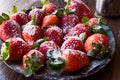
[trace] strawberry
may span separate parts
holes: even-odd
[[[45,63],[45,58],[43,54],[37,50],[33,50],[35,49],[31,50],[26,54],[23,56],[23,60],[24,74],[27,78],[28,77],[30,76],[38,70],[42,68],[40,67],[43,67]]]
[[[36,23],[36,15],[34,15],[33,20],[32,18],[31,24],[29,24],[25,25],[25,26],[22,32],[22,36],[25,41],[30,45],[33,46],[37,40],[43,37],[43,31],[39,26],[35,25]]]
[[[53,41],[59,45],[60,47],[61,45],[62,44],[64,35],[63,32],[60,28],[56,26],[53,26],[49,28],[44,32],[46,33],[44,33],[46,37],[50,37],[48,38]]]
[[[77,71],[86,66],[89,64],[89,59],[86,53],[83,52],[78,50],[68,49],[66,49],[62,51],[57,50],[53,50],[49,51],[47,55],[48,55],[49,60],[47,61],[47,65],[49,68],[58,72],[62,70],[68,72],[73,72]]]
[[[60,24],[60,28],[62,29],[65,34],[69,32],[75,25],[79,23],[79,21],[78,17],[74,14],[66,14],[62,16]]]
[[[8,60],[12,61],[21,60],[22,58],[25,54],[26,53],[32,48],[22,39],[20,38],[9,38],[9,39],[5,41],[2,45],[1,50],[1,54],[2,60]]]
[[[41,44],[39,47],[39,51],[43,53],[41,54],[45,54],[44,55],[47,59],[47,52],[52,49],[59,49],[59,46],[53,41],[46,41],[42,43]]]
[[[84,46],[85,50],[89,56],[92,56],[93,58],[100,59],[108,52],[109,41],[108,37],[102,34],[97,33],[95,34],[94,34],[87,38],[86,42],[85,40],[85,45]]]
[[[59,25],[60,20],[59,19],[56,15],[52,14],[48,15],[43,18],[42,28],[45,29],[49,27],[47,26],[55,25]]]
[[[91,29],[84,24],[78,23],[80,24],[78,24],[73,28],[70,30],[71,31],[67,33],[64,37],[65,40],[72,36],[78,36],[82,33],[86,33],[86,37],[87,37],[91,35]]]
[[[57,6],[53,3],[49,2],[49,0],[41,0],[42,5],[43,3],[43,8],[46,14],[50,14],[54,12],[56,9],[57,11]]]
[[[12,19],[16,20],[19,24],[20,26],[24,25],[29,22],[29,19],[27,14],[23,12],[18,12],[16,13],[11,15],[11,19]]]
[[[83,43],[81,39],[77,37],[71,37],[73,38],[69,38],[65,41],[63,43],[61,47],[61,50],[69,49],[80,50],[80,51],[83,50],[84,46],[83,47]]]
[[[94,26],[98,24],[98,18],[92,18],[89,20],[89,24],[87,25],[91,26]]]
[[[4,41],[10,38],[17,37],[21,37],[21,29],[19,24],[14,20],[7,20],[3,22],[0,26],[0,38]]]
[[[80,22],[82,18],[85,17],[92,18],[93,16],[93,14],[86,4],[82,1],[80,0],[68,0],[69,5],[69,9],[72,11],[76,11],[77,17],[78,15]]]
[[[36,9],[34,9],[30,11],[28,16],[31,21],[36,13],[36,25],[40,26],[42,23],[43,19],[45,15],[45,14],[42,9],[34,8]]]

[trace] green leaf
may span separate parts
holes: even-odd
[[[80,34],[79,37],[83,42],[85,40],[87,35],[86,36],[86,32],[84,32]]]
[[[105,21],[101,15],[100,17],[99,15],[98,20],[99,25],[107,25],[107,21],[106,20]]]
[[[44,5],[48,3],[49,2],[51,1],[48,0],[41,0],[41,4]]]
[[[1,60],[5,61],[6,60],[8,59],[10,55],[9,56],[10,52],[10,42],[6,42],[2,44],[1,51]]]
[[[52,13],[53,14],[57,15],[60,19],[61,18],[63,14],[64,11],[63,8],[61,8]]]
[[[32,46],[36,49],[38,49],[41,43],[46,42],[44,41],[49,41],[49,37],[45,37],[42,39],[37,40],[35,44]]]
[[[39,57],[35,54],[35,53],[34,51],[31,55],[31,57],[27,56],[26,61],[25,59],[26,68],[24,72],[25,75],[29,77],[30,76],[34,73],[42,66],[43,66],[41,63],[41,61]]]
[[[87,17],[83,17],[81,21],[82,23],[87,24],[89,22],[89,18]]]
[[[26,12],[28,10],[24,9],[22,10],[20,11],[22,12]]]
[[[48,68],[58,73],[61,72],[62,68],[63,69],[65,65],[65,60],[62,58],[60,50],[54,50],[56,49],[52,50],[51,50],[47,52],[47,55],[48,59],[47,64]]]
[[[3,21],[5,21],[3,17],[1,15],[0,18],[0,23],[1,25]]]
[[[36,25],[36,14],[35,14],[32,20],[32,25]]]
[[[12,13],[13,14],[18,12],[19,11],[17,7],[15,6],[13,6]]]
[[[31,76],[32,74],[32,70],[30,69],[25,69],[24,71],[24,75],[27,77]]]
[[[92,57],[96,59],[102,59],[104,56],[108,51],[107,47],[105,46],[107,45],[104,45],[100,42],[96,43],[92,43],[92,44],[94,48],[87,53],[87,55]]]
[[[10,16],[4,13],[2,13],[2,17],[6,20],[7,20],[11,19],[8,17]]]
[[[107,35],[107,33],[101,26],[97,25],[97,26],[92,27],[92,32],[94,33],[98,33],[102,34]]]

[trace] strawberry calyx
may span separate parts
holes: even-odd
[[[10,42],[4,42],[2,45],[1,49],[1,53],[0,60],[4,61],[8,60],[8,59],[10,55],[9,56],[10,52]]]
[[[14,14],[20,11],[21,12],[26,12],[26,9],[20,10],[19,10],[17,6],[13,6],[12,11],[11,10],[12,14]]]
[[[45,5],[49,3],[51,1],[49,0],[41,0],[42,5]]]
[[[60,18],[62,17],[64,10],[65,9],[61,8],[56,10],[54,10],[56,11],[51,14],[53,14]]]
[[[31,24],[34,25],[36,25],[36,14],[35,14],[32,19],[32,20]]]
[[[104,25],[100,26],[101,25],[96,25],[96,26],[91,28],[92,32],[94,33],[98,33],[103,34],[107,36],[108,35],[107,32],[102,28],[105,27]]]
[[[100,42],[96,43],[92,43],[93,47],[93,49],[88,52],[87,55],[92,57],[96,59],[102,59],[107,52],[108,54],[108,49],[106,45],[105,45]]]
[[[49,37],[44,37],[44,38],[37,40],[35,44],[33,45],[35,49],[38,49],[41,43],[46,42],[44,41],[49,41]]]
[[[41,63],[41,61],[39,57],[34,53],[36,52],[33,52],[31,56],[27,56],[25,60],[26,67],[24,71],[24,75],[27,77],[28,77],[35,73],[39,68],[43,66],[44,65],[41,65],[40,61]]]
[[[52,49],[54,50],[49,50],[47,53],[48,60],[47,63],[48,68],[58,73],[62,71],[62,70],[65,66],[65,61],[62,57],[61,52],[60,50]]]
[[[1,24],[5,21],[10,19],[9,15],[5,14],[7,13],[2,13],[2,15],[0,17],[0,24]]]

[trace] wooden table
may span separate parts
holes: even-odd
[[[106,18],[108,22],[108,24],[112,30],[115,36],[117,45],[116,46],[116,51],[114,57],[110,63],[104,68],[98,72],[90,76],[80,80],[120,80],[120,62],[119,64],[120,58],[120,21],[119,17],[118,19],[110,19]],[[12,10],[11,9],[13,5],[17,5],[20,9],[25,8],[27,9],[30,8],[30,7],[35,5],[42,6],[38,4],[40,3],[38,2],[37,4],[33,2],[36,1],[34,0],[1,0],[0,3],[1,7],[0,5],[0,13],[3,12],[3,11],[8,13],[8,10]],[[31,78],[26,78],[22,75],[10,69],[2,62],[0,62],[0,80],[34,80]],[[94,13],[95,11],[95,0],[84,0],[84,1],[90,8]],[[54,2],[55,2],[55,3],[60,5],[61,6],[65,4],[62,1],[62,0],[50,0]],[[39,1],[39,0],[35,0],[37,1]],[[22,4],[25,3],[24,5]],[[59,1],[59,3],[57,2]],[[31,4],[28,4],[29,3]]]

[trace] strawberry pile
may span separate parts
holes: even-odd
[[[65,0],[67,4],[64,8],[58,8],[57,5],[46,0],[41,0],[43,7],[42,9],[36,8],[32,9],[28,14],[24,12],[18,11],[17,7],[14,6],[13,10],[13,14],[9,17],[7,14],[3,13],[0,17],[0,39],[4,41],[1,48],[1,60],[18,61],[22,61],[24,69],[24,73],[26,77],[28,77],[35,73],[35,72],[39,70],[40,72],[41,67],[43,67],[47,65],[48,68],[57,72],[65,71],[66,72],[74,72],[79,70],[89,65],[91,57],[93,59],[103,59],[108,52],[109,44],[109,40],[106,31],[101,27],[106,24],[105,23],[103,19],[99,17],[94,18],[92,13],[85,3],[83,1],[79,0]]]

